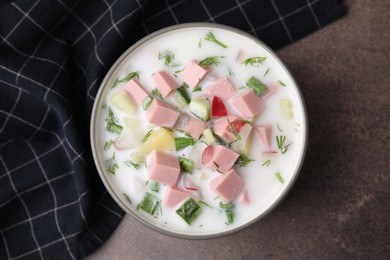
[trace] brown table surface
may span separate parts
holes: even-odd
[[[299,178],[287,197],[271,214],[244,231],[220,239],[191,241],[172,238],[148,229],[129,216],[125,217],[111,237],[90,259],[266,259],[270,258],[285,259],[340,259],[351,258],[390,259],[390,149],[390,11],[390,0],[347,0],[346,4],[349,11],[345,17],[299,41],[277,51],[295,76],[300,85],[306,102],[309,118],[309,144],[304,165]]]

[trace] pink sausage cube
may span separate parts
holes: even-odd
[[[236,120],[240,119],[239,118],[233,115],[228,115],[228,116],[215,121],[214,123],[213,130],[214,133],[226,141],[229,142],[233,141],[235,138],[233,134],[230,130],[229,124],[228,122],[232,123],[233,122]]]
[[[156,72],[152,77],[157,88],[160,92],[163,98],[167,97],[170,93],[178,87],[178,85],[176,81],[164,71],[158,71],[160,72]]]
[[[226,174],[222,174],[214,179],[210,182],[210,188],[214,191],[220,196],[227,202],[229,202],[233,200],[242,190],[244,186],[244,184],[239,175],[232,169],[227,173]]]
[[[249,196],[247,191],[245,191],[240,195],[239,199],[239,203],[240,202],[244,204],[249,204],[250,201]]]
[[[150,123],[164,127],[169,127],[169,128],[174,126],[180,114],[178,111],[176,111],[174,107],[167,103],[161,100],[154,98],[147,111],[147,118]]]
[[[191,87],[195,87],[199,82],[208,72],[209,71],[200,66],[194,61],[190,61],[186,66],[183,72],[183,77],[185,82]]]
[[[207,127],[208,123],[201,120],[197,118],[193,117],[187,122],[187,123],[184,127],[184,131],[185,131],[193,137],[193,138],[198,139],[199,139],[200,136],[205,128]]]
[[[275,92],[280,88],[275,84],[270,84],[272,85],[267,85],[267,90],[261,95],[261,99],[264,100],[271,96],[274,92]]]
[[[225,173],[229,171],[239,156],[239,154],[221,145],[211,145],[206,148],[203,152],[202,157],[202,164],[211,169],[217,169],[223,173]]]
[[[243,116],[248,117],[253,117],[260,113],[264,107],[264,103],[263,102],[257,95],[253,89],[250,89],[232,98],[232,104]]]
[[[174,156],[168,153],[161,151],[154,150],[151,154],[150,159],[148,166],[149,169],[148,174],[150,179],[172,186],[174,186],[176,183],[180,173],[180,168],[178,159]]]
[[[173,208],[181,202],[187,199],[191,196],[190,193],[183,191],[175,187],[169,186],[167,189],[164,199],[163,204],[168,207]]]
[[[221,78],[220,78],[214,82],[205,90],[205,94],[211,97],[216,96],[223,100],[226,100],[233,96],[236,90],[232,84],[227,77],[223,77]]]
[[[143,100],[147,97],[148,97],[148,94],[144,89],[139,83],[139,82],[134,79],[132,79],[122,88],[129,93],[132,98],[136,101],[137,105],[138,105],[142,104]]]
[[[257,138],[263,147],[264,149],[264,151],[270,151],[271,142],[271,138],[272,126],[270,125],[265,125],[261,126],[255,126],[254,129]]]

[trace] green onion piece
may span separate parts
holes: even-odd
[[[205,202],[201,200],[200,199],[199,203],[203,204],[209,208],[212,208],[210,205]]]
[[[151,93],[153,96],[158,98],[163,99],[163,98],[160,91],[156,88],[152,90]]]
[[[134,167],[135,169],[139,169],[141,165],[137,163],[135,163],[131,161],[125,161],[125,165],[129,167]]]
[[[193,170],[193,161],[183,157],[179,157],[179,162],[181,170],[183,171],[191,174]]]
[[[227,220],[228,220],[227,224],[232,224],[234,220],[234,214],[233,210],[234,206],[230,203],[223,204],[225,203],[220,202],[220,207],[225,210],[225,212],[227,216]]]
[[[210,32],[206,35],[205,40],[213,42],[218,45],[224,48],[228,48],[229,47],[225,44],[217,40],[212,32]]]
[[[120,79],[116,79],[112,87],[110,88],[112,88],[116,87],[118,83],[125,82],[129,81],[135,77],[138,79],[139,79],[139,74],[136,70],[135,72],[131,72],[124,77],[125,78]]]
[[[258,96],[262,95],[267,90],[267,86],[254,77],[252,76],[246,83],[247,86],[254,89]]]
[[[118,120],[114,114],[110,107],[108,107],[108,117],[106,120],[107,123],[106,128],[107,131],[119,134],[122,132],[123,128],[123,127],[117,124]]]
[[[191,225],[196,218],[198,217],[201,212],[201,207],[191,198],[185,202],[181,207],[176,210],[176,213],[189,225]]]
[[[202,88],[198,86],[196,87],[191,91],[193,92],[197,92],[202,91]]]
[[[199,62],[199,66],[204,67],[206,67],[212,65],[219,65],[220,63],[220,59],[222,58],[226,58],[223,56],[210,56],[212,57],[208,57],[204,59]]]
[[[131,200],[128,194],[127,193],[123,193],[123,194],[125,198],[128,202],[130,204],[132,204]]]
[[[112,139],[107,141],[106,141],[104,145],[104,150],[108,150],[111,146],[113,144],[113,140]]]
[[[285,87],[287,85],[285,83],[279,80],[278,79],[278,83],[282,86]]]
[[[284,182],[284,180],[279,172],[278,172],[276,173],[275,174],[275,175],[277,178],[279,182],[283,184]]]
[[[143,199],[139,205],[136,207],[143,210],[153,216],[157,211],[161,204],[161,200],[159,198],[148,192],[147,191]]]
[[[265,76],[269,73],[270,69],[271,68],[267,68],[267,69],[264,74],[263,76]]]
[[[160,188],[159,182],[156,181],[152,183],[152,185],[151,190],[155,192],[159,192],[159,188]]]
[[[261,64],[265,59],[266,61],[266,57],[251,57],[253,58],[249,58],[245,60],[240,64],[242,64],[246,66],[249,65],[253,66],[257,66],[258,68],[259,64]]]
[[[153,131],[154,130],[149,130],[143,138],[142,141],[142,143],[146,142],[148,138],[149,138]]]
[[[177,137],[179,138],[175,138],[175,146],[177,151],[179,151],[187,147],[188,146],[194,145],[196,142],[197,141],[192,138],[188,137]]]
[[[271,162],[271,160],[267,160],[260,166],[269,166],[269,165]]]
[[[115,151],[112,156],[112,157],[105,161],[106,165],[107,171],[112,174],[115,175],[116,171],[116,169],[118,169],[119,168],[117,163],[115,159]]]
[[[153,98],[149,96],[145,98],[144,99],[142,103],[142,106],[144,110],[147,110],[151,103],[152,103],[153,99]]]

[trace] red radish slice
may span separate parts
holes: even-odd
[[[207,164],[212,160],[213,152],[213,146],[211,145],[207,147],[206,147],[203,152],[202,155],[202,164]]]
[[[212,106],[212,111],[211,116],[214,117],[218,117],[227,116],[227,111],[225,106],[222,100],[216,96],[213,97]]]
[[[241,129],[241,128],[247,123],[240,120],[233,120],[235,121],[231,122],[232,127],[239,133],[240,133]],[[229,126],[229,129],[231,132],[230,128]]]

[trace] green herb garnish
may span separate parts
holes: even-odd
[[[108,150],[111,146],[113,144],[113,140],[112,139],[107,141],[106,141],[104,145],[104,150]]]
[[[114,175],[115,175],[116,171],[116,169],[118,169],[119,168],[115,158],[115,151],[112,156],[112,157],[105,161],[107,170],[108,170],[108,172]]]
[[[119,79],[117,78],[114,83],[112,87],[110,88],[112,88],[116,87],[118,83],[126,82],[129,81],[135,77],[138,79],[139,79],[139,74],[136,70],[135,72],[131,72],[124,77],[125,78]]]
[[[107,131],[119,134],[122,132],[123,128],[123,127],[117,124],[118,120],[115,116],[113,112],[109,106],[108,109],[108,117],[106,120],[107,123],[106,128]]]
[[[235,126],[235,125],[232,124],[229,120],[230,119],[227,119],[229,127],[234,136],[235,136],[236,140],[237,142],[237,140],[241,140],[241,137],[238,132]]]
[[[258,67],[260,63],[261,64],[265,59],[266,61],[266,57],[253,57],[249,58],[245,60],[240,64],[242,64],[246,66],[248,66],[249,65]]]
[[[278,144],[278,149],[280,149],[282,154],[285,154],[283,153],[287,152],[288,148],[289,148],[290,144],[286,145],[284,145],[286,138],[286,136],[280,135],[281,136],[276,136],[277,146]]]
[[[238,163],[240,167],[244,167],[250,163],[250,162],[255,161],[254,159],[250,159],[245,153],[241,152],[240,153],[240,154],[237,160],[237,164]]]
[[[161,92],[156,88],[154,88],[151,92],[151,94],[155,97],[162,99],[163,99]]]
[[[153,98],[149,96],[145,98],[144,99],[142,103],[142,106],[144,110],[147,110],[151,103],[152,103],[153,99]]]
[[[173,73],[177,74],[183,71],[185,69],[179,69],[181,70],[177,70]]]
[[[139,169],[141,165],[137,163],[135,163],[131,161],[125,161],[125,165],[129,167],[134,167],[135,169]]]
[[[277,126],[277,127],[280,132],[284,132],[283,131],[280,127],[278,123]]]
[[[234,214],[233,210],[234,206],[230,203],[223,204],[225,203],[220,202],[220,207],[225,210],[227,217],[227,222],[228,220],[227,224],[232,224],[234,220]]]
[[[278,83],[282,86],[285,87],[287,85],[285,83],[279,80],[278,79]]]
[[[202,40],[199,40],[198,47],[201,48],[202,46]]]
[[[196,142],[196,140],[190,137],[177,137],[179,138],[175,138],[175,143],[176,151],[179,151],[187,147],[188,146],[194,145]]]
[[[183,157],[179,157],[179,162],[181,170],[188,173],[192,174],[193,168],[193,161]]]
[[[199,66],[204,67],[206,67],[212,65],[219,65],[220,63],[220,59],[222,58],[226,58],[223,56],[210,56],[212,57],[208,57],[204,59],[199,62]]]
[[[210,205],[205,202],[201,200],[198,202],[210,208],[212,208]]]
[[[260,166],[269,166],[271,162],[271,160],[267,160]]]
[[[142,143],[146,142],[148,138],[149,138],[153,131],[154,130],[149,130],[143,138],[142,141]]]
[[[202,91],[202,88],[199,86],[196,87],[191,91],[194,92]]]
[[[275,174],[275,175],[277,178],[279,182],[283,184],[284,182],[284,180],[279,172],[278,172],[276,173]]]
[[[176,210],[176,213],[189,225],[191,225],[201,212],[202,211],[200,206],[191,198],[185,202],[181,207]]]
[[[265,72],[263,76],[266,76],[269,72],[270,68],[268,68]]]
[[[205,40],[213,42],[218,45],[224,48],[228,48],[229,47],[225,44],[217,40],[212,32],[210,32],[206,35]]]
[[[254,89],[258,96],[262,95],[267,89],[267,86],[260,81],[256,78],[253,75],[251,78],[250,77],[246,83],[247,86]]]
[[[159,192],[159,188],[160,188],[159,182],[156,181],[152,183],[152,185],[151,190],[155,192]]]
[[[159,207],[160,209],[161,204],[161,200],[159,198],[148,192],[147,191],[142,201],[141,202],[137,207],[137,209],[141,209],[153,216],[157,211]]]
[[[164,64],[169,67],[175,67],[179,65],[180,64],[174,64],[174,60],[175,56],[173,52],[168,50],[166,50],[162,52],[159,52],[158,57],[159,60],[164,60]]]
[[[128,194],[127,193],[123,193],[123,194],[125,198],[128,202],[130,204],[132,204],[131,200]]]

